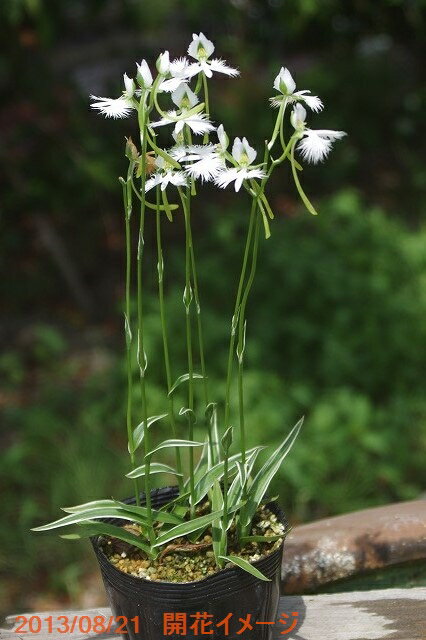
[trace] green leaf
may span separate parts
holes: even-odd
[[[129,453],[134,453],[139,447],[142,443],[144,438],[145,425],[145,421],[143,421],[133,430],[133,449],[131,449],[129,442]],[[148,418],[147,423],[149,429],[152,424],[168,416],[168,412],[164,414],[158,415]]]
[[[126,530],[121,527],[105,523],[97,523],[93,522],[88,524],[83,523],[79,525],[82,531],[78,533],[62,534],[59,536],[64,539],[73,540],[86,538],[98,535],[105,535],[122,540],[144,551],[149,556],[153,556],[150,547],[142,542],[139,535],[137,536]]]
[[[210,468],[201,478],[195,486],[194,497],[194,504],[198,504],[205,496],[213,485],[216,480],[220,480],[224,472],[224,461],[221,461]],[[228,472],[229,474],[233,473],[236,467],[236,463],[241,460],[241,452],[240,452],[228,458]],[[264,447],[259,447],[258,450]]]
[[[212,512],[183,523],[170,529],[162,535],[159,536],[154,547],[160,546],[178,537],[184,536],[210,524],[216,519],[221,517],[223,514],[223,510]],[[236,511],[241,505],[237,505],[232,511]]]
[[[225,452],[227,453],[232,443],[233,439],[233,427],[231,426],[229,427],[228,427],[223,436],[221,440],[222,446]]]
[[[67,513],[76,513],[88,510],[88,509],[110,507],[115,508],[115,501],[112,499],[102,499],[93,501],[74,506],[65,508],[61,508],[61,510]]]
[[[185,416],[188,421],[189,424],[195,424],[196,422],[196,417],[195,413],[192,409],[185,407],[181,407],[179,411],[179,416]]]
[[[226,543],[225,537],[226,533],[223,530],[222,524],[223,522],[222,518],[217,518],[212,523],[212,534],[213,550],[217,564],[220,566],[219,558],[221,554],[226,553],[226,548],[224,548]],[[222,510],[223,513],[223,496],[219,481],[217,479],[213,485],[212,489],[209,494],[213,511]],[[232,522],[232,518],[228,519]]]
[[[178,524],[182,522],[181,518],[174,514],[169,512],[152,509],[151,511],[153,520],[156,521],[171,524]],[[141,518],[146,519],[148,511],[146,507],[131,505],[116,501],[117,508],[124,510],[122,512],[133,514]]]
[[[246,457],[246,468],[243,474],[238,466],[242,463],[237,462],[238,473],[231,485],[228,492],[228,505],[231,507],[242,499],[243,489],[243,483],[249,481],[252,470],[259,451],[267,447],[262,446],[248,451]]]
[[[169,396],[184,382],[188,381],[190,377],[189,373],[185,373],[180,376],[179,377],[174,383],[170,389],[169,393],[168,394]],[[192,376],[193,379],[202,379],[203,377],[201,374],[197,373],[193,373]]]
[[[194,471],[194,485],[196,485],[204,475],[207,471],[208,458],[209,452],[209,445],[208,436],[207,436],[203,446],[203,449]],[[189,479],[185,482],[185,487],[188,483],[189,486]]]
[[[175,447],[192,447],[203,446],[204,443],[187,440],[174,439],[170,439],[162,442],[154,449],[146,454],[145,459],[151,456],[155,453],[163,449]]]
[[[249,562],[238,556],[230,555],[232,556],[220,556],[220,559],[222,559],[232,563],[249,573],[258,578],[264,581],[271,581],[267,577],[251,564]]]
[[[33,531],[45,531],[81,522],[85,522],[100,518],[118,518],[135,522],[139,524],[146,525],[146,519],[129,513],[118,508],[114,508],[99,508],[89,509],[85,511],[71,514],[51,523],[30,529]]]
[[[246,536],[242,537],[240,541],[242,545],[251,542],[273,542],[285,538],[288,534],[291,529],[291,527],[279,535],[264,536],[260,535]]]
[[[124,314],[125,322],[125,327],[126,345],[128,349],[130,348],[132,340],[132,334],[130,326],[130,322],[129,319],[126,314]]]
[[[213,512],[190,520],[170,529],[165,533],[159,536],[155,545],[153,546],[160,546],[178,537],[184,536],[210,524],[213,520],[221,515],[222,511]]]
[[[150,468],[150,475],[160,473],[167,473],[172,474],[176,476],[182,476],[183,474],[179,473],[173,468],[165,464],[159,463],[151,463]],[[131,478],[131,479],[140,477],[145,475],[146,471],[147,465],[143,464],[126,474],[126,477]]]
[[[303,418],[296,424],[282,443],[275,452],[273,452],[264,465],[256,475],[248,492],[248,499],[241,510],[240,517],[241,535],[244,537],[255,513],[269,485],[295,441],[299,433],[303,423]]]
[[[212,442],[211,451],[209,450],[209,457],[208,464],[209,468],[214,466],[220,459],[220,441],[218,428],[217,411],[217,403],[209,403],[206,408],[205,414],[207,422],[210,422],[210,433]]]

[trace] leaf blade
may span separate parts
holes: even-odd
[[[220,558],[227,561],[232,563],[242,569],[254,576],[264,581],[271,581],[271,579],[267,577],[255,567],[241,557],[232,555],[228,556],[223,556],[223,554]]]

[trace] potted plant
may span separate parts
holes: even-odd
[[[124,75],[124,92],[116,99],[92,97],[92,107],[110,119],[136,115],[140,134],[136,145],[129,137],[126,142],[127,176],[121,179],[126,243],[125,304],[124,320],[127,362],[127,435],[133,496],[125,500],[102,499],[65,509],[67,516],[33,530],[42,531],[77,525],[77,531],[61,536],[70,539],[91,538],[114,614],[127,618],[126,638],[158,638],[165,633],[179,633],[176,627],[164,628],[167,615],[176,626],[186,614],[194,635],[234,635],[239,618],[252,615],[252,638],[270,637],[271,627],[260,623],[276,619],[279,594],[280,567],[287,522],[276,501],[266,498],[268,488],[301,429],[301,419],[256,472],[256,459],[262,447],[246,448],[244,406],[244,362],[246,331],[246,306],[256,271],[259,243],[270,236],[270,223],[274,216],[264,190],[275,168],[289,161],[296,188],[309,213],[317,214],[302,188],[299,177],[301,166],[295,156],[313,163],[323,160],[344,132],[308,129],[306,107],[315,113],[323,108],[321,100],[306,90],[298,91],[289,70],[282,67],[274,82],[275,95],[269,100],[278,113],[261,159],[245,137],[235,139],[231,147],[224,126],[213,126],[208,84],[214,73],[235,77],[239,72],[214,56],[214,44],[201,33],[192,37],[187,57],[170,61],[167,50],[158,57],[155,78],[145,60],[138,64],[135,80]],[[208,181],[243,192],[248,204],[247,233],[230,330],[224,405],[219,407],[214,390],[210,389],[205,358],[199,283],[191,223],[194,202],[202,193],[202,183]],[[159,321],[161,325],[166,386],[164,414],[149,416],[146,386],[149,366],[145,350],[144,297],[145,234],[147,225],[155,229],[158,272]],[[183,224],[185,240],[185,278],[182,310],[188,370],[175,379],[169,349],[168,316],[164,293],[166,263],[161,239],[164,224]],[[230,425],[231,383],[236,377],[238,390],[238,427]],[[175,476],[178,486],[152,490],[153,474]],[[159,420],[169,423],[171,437],[158,443],[155,426]],[[176,406],[175,391],[184,387],[187,401],[184,407]],[[205,425],[205,439],[194,440],[195,420]],[[159,146],[158,137],[165,128],[173,137],[166,146]],[[161,461],[162,453],[173,450],[174,467]],[[201,385],[203,401],[195,403],[195,385]],[[133,285],[136,290],[136,312],[132,313],[131,298]],[[139,387],[138,407],[133,407],[134,385]],[[138,382],[134,380],[132,362],[137,360]],[[137,233],[137,251],[133,252],[132,234]],[[237,452],[231,453],[232,443],[237,442]]]

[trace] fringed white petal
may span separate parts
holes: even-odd
[[[230,77],[236,77],[240,74],[239,70],[229,66],[226,62],[221,59],[213,59],[208,62],[209,66],[212,71],[222,73],[227,75]]]
[[[301,153],[303,159],[314,164],[322,161],[327,157],[332,148],[333,142],[343,137],[347,134],[343,131],[327,130],[328,129],[319,130],[305,129],[304,136],[297,146],[298,151]]]
[[[90,105],[93,109],[97,110],[108,118],[124,118],[130,115],[131,112],[134,107],[129,99],[124,96],[115,99],[95,96],[91,94],[90,98],[95,101]]]

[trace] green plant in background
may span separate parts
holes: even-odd
[[[134,482],[135,506],[112,499],[97,500],[63,510],[69,515],[33,530],[43,531],[76,524],[80,525],[78,533],[66,534],[65,538],[79,538],[102,534],[121,539],[142,550],[150,558],[156,558],[170,541],[185,535],[196,541],[207,527],[212,527],[213,549],[218,568],[230,562],[260,577],[259,572],[242,558],[228,554],[228,531],[234,521],[240,546],[251,540],[252,522],[269,486],[298,435],[302,424],[301,419],[252,478],[254,463],[261,447],[247,448],[244,393],[244,357],[246,346],[246,306],[255,276],[262,228],[266,239],[270,237],[270,222],[274,215],[265,193],[266,184],[276,167],[288,160],[297,191],[309,213],[317,213],[302,188],[299,176],[302,169],[294,154],[298,151],[302,159],[315,163],[327,157],[334,141],[345,135],[342,131],[314,130],[307,126],[305,105],[315,112],[323,107],[321,100],[306,90],[298,91],[289,71],[282,67],[273,84],[277,94],[271,98],[272,106],[278,109],[271,137],[265,143],[263,161],[256,163],[257,152],[244,137],[235,139],[230,153],[228,137],[222,124],[217,129],[217,143],[210,138],[215,128],[211,121],[208,81],[215,72],[234,77],[239,72],[213,56],[214,45],[202,33],[195,35],[187,51],[192,61],[182,58],[170,62],[168,51],[159,55],[155,79],[144,59],[137,67],[136,81],[124,75],[125,88],[121,96],[114,99],[93,97],[92,107],[108,117],[121,118],[137,112],[140,151],[129,137],[125,151],[129,162],[126,180],[121,178],[126,229],[125,328],[127,360],[127,434],[131,469],[127,476]],[[193,202],[197,193],[197,182],[213,181],[221,189],[233,184],[236,193],[243,188],[251,201],[246,240],[230,331],[224,414],[222,419],[217,402],[211,400],[207,375],[200,296],[191,221]],[[164,299],[165,258],[162,246],[162,224],[165,218],[172,222],[178,210],[183,217],[185,241],[185,283],[183,297],[187,363],[188,371],[180,375],[174,383],[169,348],[168,314]],[[144,271],[146,227],[151,213],[155,219],[158,277],[158,293],[167,397],[167,412],[150,417],[148,408],[147,375],[149,366],[146,349]],[[151,502],[152,476],[160,472],[177,476],[180,492],[178,498],[164,508],[153,509]],[[239,452],[230,456],[234,430],[230,422],[231,389],[235,356],[237,361]],[[153,438],[157,421],[168,419],[171,437],[154,445]],[[171,146],[159,147],[156,129],[172,125],[174,142]],[[117,518],[140,526],[140,536],[98,519]],[[132,249],[133,209],[135,198],[139,208],[136,256]],[[171,448],[175,451],[175,468],[156,461],[157,454]],[[194,426],[201,412],[206,431],[204,442],[194,441]],[[183,385],[187,385],[186,404],[177,412],[173,394]],[[139,391],[138,410],[134,406],[133,358],[138,366]],[[202,411],[195,403],[197,380],[203,385]],[[176,108],[166,111],[160,102],[169,93]],[[188,474],[183,475],[181,450],[188,450]],[[131,309],[131,293],[134,280],[136,284],[136,319]],[[186,438],[179,438],[180,417],[186,420]],[[139,480],[144,477],[145,506],[141,506]],[[179,204],[168,202],[169,187],[173,189]],[[202,446],[202,454],[196,467],[194,450]],[[203,135],[203,144],[193,145],[194,135]],[[142,464],[137,466],[137,456],[143,448]],[[289,128],[286,109],[291,106]],[[195,371],[198,357],[200,372]],[[135,414],[139,424],[134,428]],[[153,121],[153,113],[161,119]],[[153,202],[148,194],[156,194]]]

